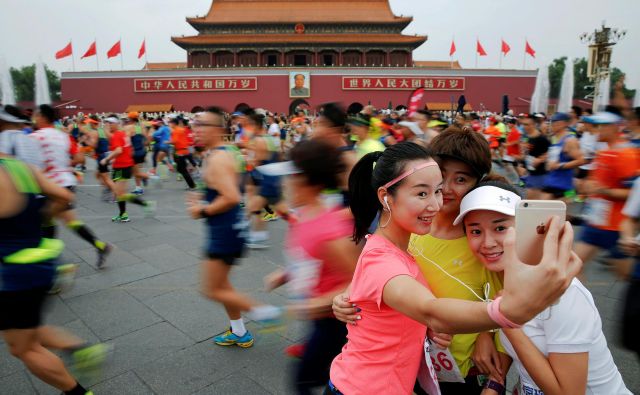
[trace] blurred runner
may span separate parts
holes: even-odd
[[[291,310],[302,319],[311,320],[312,326],[296,369],[294,382],[298,394],[312,394],[312,388],[326,385],[329,378],[329,368],[334,357],[339,354],[346,341],[347,328],[332,315],[331,308],[333,297],[344,290],[350,282],[360,250],[351,239],[353,220],[349,212],[341,207],[328,207],[323,198],[323,190],[336,189],[339,175],[344,165],[339,161],[339,152],[327,143],[317,139],[299,143],[290,153],[291,161],[267,165],[259,168],[265,174],[287,176],[285,184],[289,205],[296,211],[296,219],[291,221],[286,243],[287,267],[282,271],[274,272],[265,279],[266,289],[271,290],[286,282],[290,285]]]
[[[53,207],[67,207],[73,200],[73,194],[67,189],[60,187],[36,170],[30,168],[23,162],[0,153],[0,251],[0,331],[12,355],[21,360],[27,369],[38,378],[68,395],[92,395],[71,375],[60,358],[46,348],[52,348],[66,351],[73,355],[79,368],[94,367],[104,361],[107,347],[100,344],[88,346],[80,339],[66,332],[42,325],[42,312],[47,294],[52,285],[56,271],[56,261],[65,246],[60,240],[42,238],[40,229],[42,225],[40,213],[45,204],[44,196],[56,203]]]
[[[47,105],[40,105],[35,115],[36,131],[28,136],[39,142],[44,163],[44,172],[47,177],[58,185],[68,189],[73,192],[78,182],[73,170],[75,157],[82,154],[78,154],[77,146],[69,135],[53,127],[54,122],[58,119],[56,110]],[[97,267],[102,269],[112,248],[110,245],[98,239],[90,228],[77,218],[73,205],[68,204],[63,207],[56,207],[58,203],[52,202],[52,211],[56,213],[55,217],[63,221],[67,227],[95,248],[98,256],[97,261]],[[43,237],[54,239],[57,235],[53,216],[43,227]]]
[[[223,346],[236,345],[243,348],[251,347],[254,343],[253,335],[246,329],[241,313],[245,311],[250,319],[263,323],[277,321],[282,315],[281,309],[274,306],[260,304],[234,289],[229,279],[231,269],[243,254],[244,250],[247,226],[240,204],[239,175],[237,171],[236,157],[225,145],[224,137],[227,132],[222,111],[216,108],[209,108],[196,115],[193,125],[196,139],[204,145],[207,149],[203,171],[203,179],[205,187],[204,202],[199,194],[188,194],[187,199],[188,213],[195,219],[205,219],[207,232],[206,258],[203,263],[203,293],[209,298],[223,304],[230,320],[230,329],[212,339],[215,344]]]
[[[585,117],[585,122],[594,125],[598,133],[598,141],[606,144],[606,148],[596,152],[591,173],[585,184],[584,190],[587,196],[584,218],[586,222],[575,249],[580,258],[586,263],[593,259],[598,252],[603,249],[609,251],[615,264],[619,264],[627,258],[616,247],[619,238],[620,224],[623,218],[622,210],[631,189],[631,183],[640,173],[640,156],[637,148],[620,138],[620,126],[624,119],[619,116],[608,112],[602,112],[589,117]]]
[[[112,222],[130,222],[130,218],[126,210],[126,203],[129,202],[143,207],[146,215],[152,215],[155,211],[156,204],[152,201],[146,201],[135,195],[128,193],[129,182],[133,175],[134,160],[133,155],[133,149],[130,136],[124,131],[120,129],[120,122],[115,115],[111,115],[104,121],[109,129],[111,135],[110,146],[110,153],[100,161],[100,165],[105,165],[113,159],[112,168],[112,179],[115,184],[116,196],[119,212],[117,216],[112,217]]]

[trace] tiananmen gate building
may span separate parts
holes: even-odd
[[[186,62],[168,63],[148,63],[143,70],[122,71],[62,72],[62,100],[72,112],[120,112],[133,109],[150,112],[176,110],[188,111],[195,106],[217,105],[232,110],[238,102],[279,112],[287,112],[299,105],[314,107],[326,102],[339,101],[347,105],[357,102],[383,108],[406,105],[411,92],[422,86],[426,91],[424,102],[430,110],[449,110],[456,107],[460,96],[465,95],[468,110],[502,110],[503,95],[509,95],[510,108],[526,113],[535,82],[535,70],[515,70],[462,69],[457,62],[417,61],[412,52],[427,41],[427,36],[405,35],[401,33],[414,19],[410,17],[394,15],[387,0],[214,0],[206,16],[185,19],[199,33],[193,36],[172,37],[172,41],[186,51]]]

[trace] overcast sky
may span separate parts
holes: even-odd
[[[427,35],[430,39],[413,54],[416,60],[447,60],[452,37],[456,39],[457,53],[453,56],[465,68],[473,68],[475,64],[475,41],[477,35],[489,55],[478,59],[479,68],[498,68],[499,62],[500,40],[503,36],[513,50],[503,59],[502,68],[522,68],[525,36],[537,52],[536,59],[527,58],[527,68],[535,68],[559,56],[585,57],[588,49],[578,38],[580,33],[594,31],[604,19],[610,26],[627,29],[627,37],[614,48],[613,64],[628,73],[627,82],[631,88],[640,88],[640,61],[637,53],[640,48],[640,26],[637,21],[640,14],[640,0],[389,0],[395,15],[412,15],[415,21],[405,30],[405,34]],[[101,70],[121,70],[120,58],[106,60],[106,52],[121,36],[125,69],[141,69],[145,61],[136,59],[141,41],[146,37],[149,62],[186,61],[186,53],[170,41],[170,36],[189,35],[197,33],[185,21],[186,16],[205,15],[212,0],[0,0],[3,6],[0,15],[0,56],[12,67],[34,63],[39,57],[49,66],[58,71],[69,71],[72,67],[71,58],[56,60],[53,55],[73,38],[76,71],[96,70],[95,58],[79,59],[96,37]]]

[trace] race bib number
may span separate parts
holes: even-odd
[[[430,347],[430,358],[436,373],[438,381],[443,382],[459,382],[464,383],[465,381],[451,353],[448,349],[441,349],[437,347]]]
[[[517,395],[544,395],[543,391],[537,388],[536,386],[525,383],[521,383],[520,386],[520,390]]]
[[[425,337],[424,348],[424,358],[422,358],[420,368],[418,374],[418,381],[423,390],[430,395],[441,395],[440,388],[439,389],[437,374],[433,363],[430,356],[431,347],[429,339]]]
[[[290,299],[306,299],[317,282],[320,268],[321,262],[311,257],[301,248],[294,248],[286,251],[285,255],[287,262],[286,269],[289,281],[287,282]]]
[[[534,157],[530,155],[529,155],[525,157],[525,161],[526,167],[528,171],[532,171],[536,170],[534,166],[533,165]]]
[[[559,162],[561,153],[562,151],[562,146],[558,145],[554,146],[551,146],[548,151],[548,156],[547,163],[555,162]]]
[[[595,226],[608,226],[609,224],[610,216],[612,208],[612,202],[604,199],[594,198],[589,198],[586,203],[585,208],[585,217],[588,223]]]

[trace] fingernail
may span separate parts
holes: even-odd
[[[357,313],[358,312],[361,312],[362,311],[361,308],[356,308]]]
[[[356,304],[352,304],[352,307],[356,307]]]
[[[358,319],[356,320],[361,320],[361,316],[358,315],[356,318]]]

